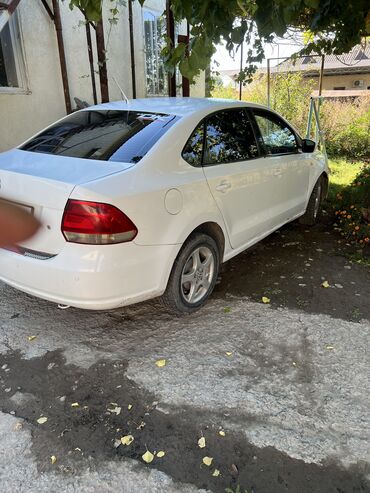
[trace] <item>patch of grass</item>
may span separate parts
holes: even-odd
[[[330,175],[330,184],[328,197],[328,201],[333,204],[338,204],[337,195],[341,193],[345,187],[349,186],[356,177],[360,172],[367,164],[362,161],[350,161],[343,159],[329,159]]]
[[[348,242],[364,247],[370,245],[370,167],[369,163],[358,161],[352,162],[343,160],[330,160],[330,166],[331,170],[329,195],[328,199],[329,211],[333,217],[333,221],[334,229]]]
[[[356,253],[350,254],[348,256],[349,260],[350,260],[355,263],[369,267],[370,267],[370,257],[365,257],[362,253],[358,252],[354,252]]]

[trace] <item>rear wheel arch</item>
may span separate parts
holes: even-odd
[[[194,229],[185,241],[184,244],[188,241],[189,238],[196,234],[201,233],[205,234],[211,237],[216,243],[219,249],[220,257],[220,262],[221,264],[223,259],[225,248],[225,236],[223,231],[221,227],[217,223],[213,222],[205,222],[200,225]]]

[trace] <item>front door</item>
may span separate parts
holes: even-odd
[[[265,159],[268,163],[267,167],[272,168],[275,179],[276,209],[271,217],[272,221],[271,227],[275,228],[304,212],[307,202],[307,193],[309,186],[310,164],[311,160],[305,154],[300,151],[299,138],[287,123],[275,113],[261,109],[253,109],[253,114],[258,127],[258,137],[260,140],[260,146],[264,149]]]

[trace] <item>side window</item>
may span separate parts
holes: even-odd
[[[298,151],[297,143],[295,135],[289,127],[279,118],[275,115],[264,111],[255,110],[254,113],[261,135],[263,145],[268,155],[294,153]]]
[[[203,145],[204,129],[204,123],[201,123],[194,131],[186,144],[182,154],[183,159],[193,166],[201,166],[202,164]]]
[[[221,111],[209,117],[206,123],[206,146],[204,160],[204,165],[209,165],[242,161],[258,157],[258,150],[251,123],[247,111],[239,108],[240,109]]]

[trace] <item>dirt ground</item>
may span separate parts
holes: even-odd
[[[335,318],[357,321],[363,318],[370,319],[370,267],[359,265],[355,262],[348,261],[356,252],[356,248],[344,241],[323,222],[312,228],[307,228],[294,222],[275,233],[251,249],[241,254],[225,265],[221,283],[216,287],[216,296],[223,299],[227,296],[247,297],[252,300],[260,301],[262,296],[270,298],[272,306],[279,306],[302,310],[306,312],[328,314]],[[330,287],[323,292],[321,285],[326,279]]]
[[[111,312],[85,312],[73,309],[62,311],[50,303],[37,300],[1,284],[0,381],[0,437],[2,441],[0,456],[0,477],[2,492],[65,491],[101,492],[116,491],[138,493],[206,491],[220,493],[240,487],[243,493],[339,493],[370,492],[370,423],[369,390],[370,281],[369,268],[350,261],[351,247],[345,245],[322,224],[308,230],[294,222],[225,265],[213,298],[203,310],[189,317],[174,319],[152,302]],[[141,456],[147,451],[165,451],[165,455],[146,465]],[[128,446],[121,444],[120,437],[132,434],[135,440]],[[154,362],[162,357],[167,364],[159,369]],[[203,465],[204,456],[213,457],[211,466]],[[204,436],[206,448],[199,448],[197,441]],[[47,420],[42,426],[36,421],[43,415]],[[262,296],[270,298],[270,304],[261,303]],[[328,280],[329,288],[321,287]]]

